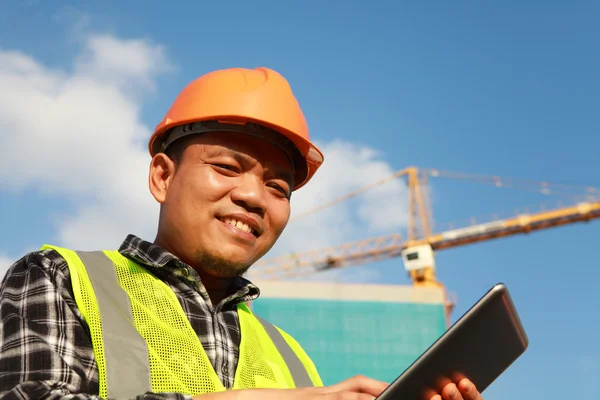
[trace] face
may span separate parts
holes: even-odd
[[[150,188],[153,195],[161,205],[159,235],[162,245],[196,269],[220,277],[231,277],[241,275],[256,261],[270,250],[285,228],[290,215],[290,198],[292,186],[292,164],[284,152],[268,143],[244,134],[222,132],[203,134],[192,138],[185,150],[181,161],[177,164],[162,153],[153,158],[150,169]]]

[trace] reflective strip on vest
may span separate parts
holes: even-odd
[[[314,386],[306,368],[275,326],[256,315],[253,316],[260,322],[284,360],[292,376],[296,388],[306,387],[310,387]]]
[[[106,366],[106,385],[108,398],[133,398],[147,392],[152,392],[147,343],[135,327],[128,295],[120,286],[116,271],[113,262],[101,251],[76,251],[78,255],[86,268],[97,300],[102,328]],[[263,327],[285,362],[297,388],[314,386],[306,368],[279,331],[275,326],[259,317],[254,315]]]
[[[84,264],[93,287],[98,305],[102,327],[102,337],[104,344],[106,371],[107,398],[134,398],[151,390],[150,370],[147,343],[135,327],[128,295],[120,286],[113,262],[101,251],[86,252],[77,250],[78,255]]]

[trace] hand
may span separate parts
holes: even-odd
[[[373,400],[388,387],[387,383],[362,376],[356,376],[333,385],[322,387],[317,387],[294,389],[261,389],[229,390],[229,391],[196,396],[193,400],[347,400]]]
[[[194,397],[195,400],[320,400],[374,400],[388,387],[387,383],[362,376],[356,376],[334,385],[324,387],[293,389],[257,389],[233,390]],[[442,394],[432,394],[431,400],[484,400],[472,383],[466,379],[462,379],[459,384],[449,383],[443,387]],[[458,395],[452,398],[453,393]]]
[[[432,394],[431,400],[484,400],[482,396],[477,389],[474,384],[467,379],[463,377],[458,383],[458,385],[454,383],[449,383],[445,385],[443,389],[441,394]]]

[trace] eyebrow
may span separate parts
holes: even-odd
[[[241,153],[222,147],[216,147],[218,148],[213,148],[209,150],[205,150],[209,157],[229,157],[233,158],[240,163],[250,163],[250,157],[246,156]]]
[[[241,164],[246,164],[250,163],[251,158],[239,152],[223,147],[218,147],[205,151],[209,157],[230,157],[234,159]],[[273,171],[275,176],[286,181],[292,186],[294,182],[294,174],[290,172],[279,169],[265,168],[269,171]]]

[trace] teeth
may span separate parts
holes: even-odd
[[[253,229],[248,225],[247,224],[240,221],[235,220],[235,219],[234,219],[229,218],[225,219],[225,222],[243,231],[250,233],[252,233]]]

